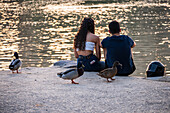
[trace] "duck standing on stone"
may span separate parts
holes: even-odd
[[[115,66],[120,65],[121,66],[123,65],[118,62],[120,61],[115,61],[113,64],[112,68],[107,68],[103,70],[96,74],[104,78],[108,78],[107,79],[108,82],[112,82],[108,80],[110,78],[112,80],[116,80],[111,77],[114,77],[117,73],[117,67]]]
[[[17,73],[21,73],[18,71],[19,67],[21,67],[22,62],[19,60],[19,57],[17,52],[15,52],[14,55],[15,58],[13,59],[9,66],[9,69],[13,71],[12,72],[13,74],[16,69]]]
[[[74,83],[74,79],[75,79],[83,75],[84,73],[83,64],[82,63],[78,63],[77,68],[78,69],[71,69],[64,71],[66,72],[57,73],[57,75],[61,78],[69,80],[73,81],[72,82],[72,84],[80,84],[75,82]]]

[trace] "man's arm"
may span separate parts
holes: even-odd
[[[103,48],[104,56],[105,60],[106,59],[107,49],[105,48]]]
[[[131,51],[132,57],[133,59],[133,49],[136,45],[135,41],[132,47],[131,46]]]
[[[133,45],[131,48],[134,48],[136,45],[135,41]]]
[[[97,37],[96,46],[95,44],[96,48],[96,55],[100,61],[101,58],[101,54],[100,45],[100,41],[99,37]]]

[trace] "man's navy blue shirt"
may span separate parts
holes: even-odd
[[[134,42],[129,36],[125,35],[122,35],[118,36],[114,35],[110,37],[106,37],[101,43],[103,48],[106,48],[107,52],[106,56],[106,60],[105,60],[108,67],[112,67],[114,62],[114,61],[118,61],[122,64],[122,68],[118,67],[118,71],[117,73],[119,74],[123,74],[130,73],[132,70],[133,63],[132,58],[131,48],[134,44]]]

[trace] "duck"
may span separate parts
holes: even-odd
[[[77,83],[73,80],[83,75],[84,73],[84,68],[83,70],[84,66],[82,63],[83,62],[79,62],[77,66],[77,68],[70,69],[60,73],[57,73],[58,76],[63,79],[71,80],[72,84],[80,84],[78,83]]]
[[[115,79],[111,77],[114,77],[117,73],[117,67],[115,66],[120,65],[122,68],[122,64],[119,63],[119,61],[115,61],[113,64],[112,68],[107,68],[103,70],[96,74],[100,76],[100,77],[107,78],[107,82],[112,82],[110,81],[109,81],[109,77],[111,80],[115,80]]]
[[[15,51],[13,56],[15,57],[11,62],[9,66],[9,69],[13,71],[12,72],[13,74],[16,69],[17,73],[22,73],[17,70],[21,67],[22,62],[21,61],[20,59],[19,61],[19,57],[17,51],[16,53]]]

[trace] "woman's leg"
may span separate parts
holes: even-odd
[[[86,59],[86,62],[87,68],[85,68],[85,71],[93,71],[98,72],[104,69],[105,67],[105,62],[103,61],[99,61],[97,57],[94,55],[93,55],[88,59]]]
[[[83,56],[77,59],[77,65],[78,63],[78,62],[82,61],[84,66],[85,66],[84,69],[86,71],[93,71],[98,72],[104,69],[105,69],[105,62],[103,61],[98,61],[98,58],[94,55],[92,55],[92,56],[88,58],[84,57]]]

